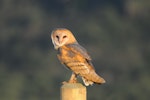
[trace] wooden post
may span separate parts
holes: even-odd
[[[65,83],[65,84],[61,86],[61,100],[86,100],[86,87],[79,83]]]

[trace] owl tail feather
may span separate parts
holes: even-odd
[[[88,86],[94,84],[92,83],[101,84],[105,83],[105,80],[97,74],[96,73],[95,71],[91,71],[88,75],[85,75],[88,77],[82,77],[82,79],[85,85]]]

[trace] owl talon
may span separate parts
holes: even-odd
[[[77,83],[78,82],[77,79],[72,79],[74,80],[69,80],[68,83]]]
[[[69,80],[68,82],[66,81],[62,82],[62,84],[73,83],[78,83],[77,79],[73,79],[75,80]]]
[[[62,83],[62,84],[66,84],[69,83],[65,81],[63,82]]]

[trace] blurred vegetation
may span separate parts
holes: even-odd
[[[69,79],[71,72],[63,68],[63,67],[56,58],[56,52],[53,48],[50,37],[51,30],[57,27],[64,27],[70,29],[78,39],[79,43],[87,49],[91,55],[97,72],[106,79],[107,83],[101,86],[97,85],[87,87],[88,93],[88,100],[148,100],[150,91],[150,38],[150,1],[146,0],[75,0],[1,0],[0,3],[0,71],[0,100],[59,100],[60,95],[59,91],[61,84],[61,82]]]

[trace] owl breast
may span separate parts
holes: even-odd
[[[63,47],[59,48],[59,52],[58,57],[62,64],[63,64],[68,68],[77,74],[82,75],[80,74],[84,75],[82,74],[88,74],[89,72],[88,65],[87,67],[86,60],[78,54],[75,53],[65,46],[61,46]]]
[[[59,48],[58,51],[58,57],[61,62],[66,65],[68,65],[68,63],[75,62],[76,62],[77,58],[76,60],[77,55],[75,53],[65,46],[63,46]]]

